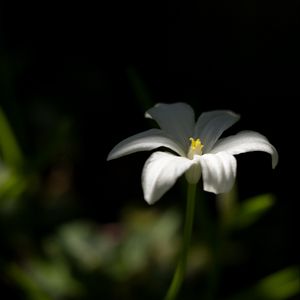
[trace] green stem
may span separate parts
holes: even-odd
[[[183,282],[186,269],[188,251],[189,249],[192,233],[193,223],[195,211],[195,202],[196,188],[196,184],[188,184],[187,199],[186,214],[185,219],[184,236],[182,248],[181,253],[176,270],[173,277],[172,281],[166,296],[164,300],[172,300],[176,299],[176,297],[180,289]]]

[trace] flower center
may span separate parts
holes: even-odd
[[[202,155],[202,151],[203,145],[200,140],[199,138],[195,139],[194,138],[190,138],[191,143],[189,148],[188,155],[187,155],[189,159],[193,159],[194,155]]]

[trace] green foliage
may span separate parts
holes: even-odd
[[[23,162],[23,156],[20,148],[7,119],[6,118],[0,106],[0,145],[1,155],[3,160],[7,165],[12,166],[20,166]]]
[[[25,299],[34,300],[51,300],[51,297],[45,292],[40,288],[38,282],[37,282],[26,273],[26,271],[16,264],[12,263],[13,264],[10,264],[6,271],[6,276],[11,280],[18,286],[18,288],[22,290],[24,295],[25,295]]]
[[[80,268],[86,272],[90,272],[101,269],[102,271],[115,280],[125,280],[143,271],[148,265],[149,260],[154,261],[162,265],[167,264],[174,254],[174,249],[172,246],[179,223],[178,214],[172,210],[161,215],[154,211],[149,211],[129,210],[124,216],[124,220],[119,224],[108,224],[100,228],[90,222],[82,221],[78,221],[66,224],[60,228],[58,234],[52,242],[57,243],[64,252],[74,259]]]
[[[78,281],[73,278],[68,265],[66,261],[57,257],[45,259],[34,257],[28,260],[25,267],[21,267],[16,264],[12,264],[8,267],[7,276],[16,283],[23,292],[27,299],[38,300],[42,300],[61,299],[67,297],[79,299],[81,295],[81,287]]]
[[[272,274],[260,281],[256,288],[259,294],[261,294],[264,299],[277,300],[289,299],[291,297],[296,295],[300,293],[299,274],[299,269],[296,267],[289,267],[291,268],[284,269]]]
[[[232,221],[232,226],[236,228],[241,229],[245,228],[253,224],[258,220],[274,205],[275,201],[275,197],[271,194],[264,194],[245,200],[238,206]]]
[[[299,269],[296,267],[290,267],[279,271],[264,278],[251,288],[244,291],[229,299],[232,300],[248,300],[252,299],[261,300],[285,300],[295,296],[299,295],[300,291],[299,278]]]

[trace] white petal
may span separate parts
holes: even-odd
[[[215,143],[226,129],[230,127],[239,120],[239,116],[231,111],[223,110],[215,110],[217,111],[212,111],[201,114],[197,121],[195,128],[195,137],[200,138],[201,142],[204,146],[203,153],[207,153],[211,150]]]
[[[109,160],[115,159],[135,152],[151,150],[160,147],[166,147],[174,151],[180,155],[185,156],[185,153],[179,144],[174,141],[163,132],[159,129],[151,129],[135,135],[134,135],[122,141],[115,146],[110,152],[107,158]]]
[[[277,151],[273,145],[269,143],[268,139],[264,136],[256,132],[252,131],[243,131],[238,134],[221,139],[216,143],[214,147],[211,151],[211,153],[217,153],[221,151],[226,151],[226,152],[234,155],[247,152],[256,151],[262,151],[271,154],[272,158],[272,167],[275,168],[278,162],[278,155]]]
[[[201,156],[198,156],[201,165],[202,171],[203,183],[203,187],[205,191],[212,192],[216,194],[228,192],[232,187],[234,183],[236,175],[236,160],[233,155],[229,154],[225,152],[220,152],[216,154],[205,154]]]
[[[172,135],[186,150],[189,146],[189,138],[193,136],[194,126],[195,122],[194,117],[194,112],[192,108],[188,104],[184,103],[180,103],[168,104],[159,103],[147,111],[145,115],[148,118],[152,118],[157,122],[161,129]]]
[[[176,156],[170,153],[164,152],[154,152],[149,158],[146,162],[143,169],[142,176],[142,185],[144,193],[144,197],[146,201],[150,204],[154,203],[161,198],[161,196],[173,186],[178,178],[184,173],[195,163],[194,161],[184,157]]]

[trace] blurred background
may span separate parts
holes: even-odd
[[[144,112],[157,102],[188,102],[195,110],[195,114],[214,109],[230,109],[242,115],[240,122],[225,133],[232,134],[244,129],[255,130],[267,136],[279,153],[279,165],[272,171],[270,157],[263,153],[239,154],[237,184],[230,194],[218,197],[202,192],[199,184],[195,227],[186,277],[179,299],[212,299],[238,300],[299,299],[299,281],[296,215],[298,204],[296,165],[298,161],[296,147],[298,127],[296,111],[300,94],[299,81],[300,54],[298,3],[278,1],[194,1],[126,3],[32,4],[1,4],[0,16],[0,284],[2,293],[12,299],[46,300],[59,299],[162,299],[172,278],[182,234],[182,225],[185,207],[185,183],[182,179],[154,206],[149,207],[143,199],[140,181],[142,166],[150,153],[140,153],[110,162],[106,161],[107,154],[116,143],[129,136],[155,126],[151,121],[144,119]]]

